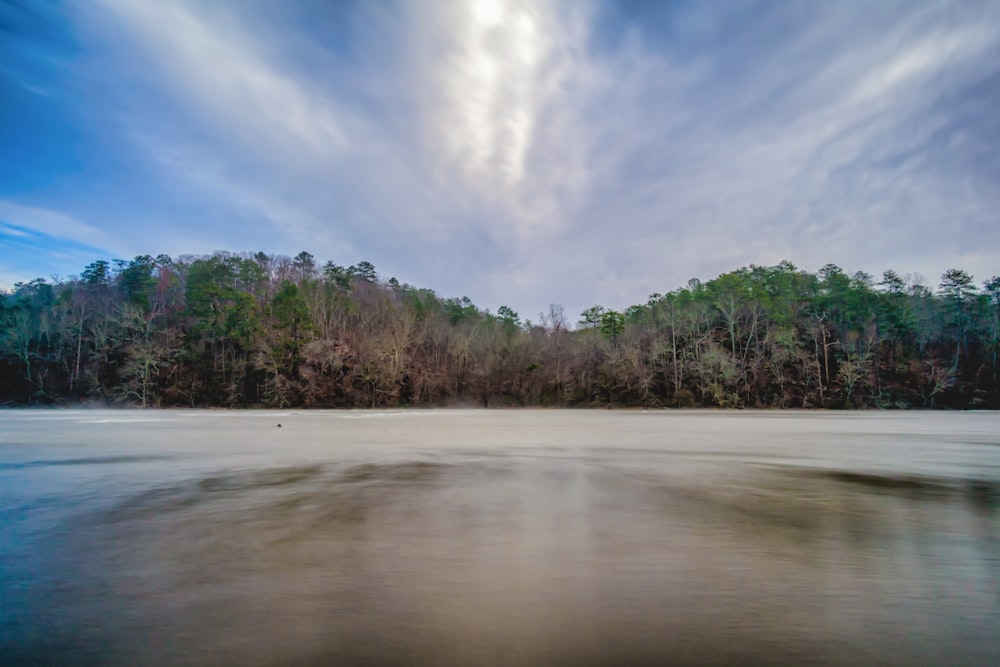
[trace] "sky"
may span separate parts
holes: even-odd
[[[811,272],[830,262],[851,271],[920,273],[933,288],[947,268],[965,268],[980,283],[1000,270],[1000,1],[563,0],[231,0],[0,0],[0,288],[37,277],[66,278],[96,259],[254,251],[293,255],[302,250],[344,266],[369,260],[381,274],[451,297],[468,296],[483,309],[508,305],[530,320],[559,303],[571,321],[594,304],[620,309],[682,285],[751,264],[772,265],[785,259]]]

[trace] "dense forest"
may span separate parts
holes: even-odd
[[[93,261],[78,277],[53,283],[38,279],[0,294],[0,400],[5,406],[86,402],[143,406],[379,407],[469,404],[485,406],[608,406],[834,408],[999,408],[998,353],[1000,346],[1000,279],[994,277],[979,287],[964,270],[948,270],[935,290],[913,277],[886,271],[880,280],[828,264],[814,274],[784,262],[774,267],[750,266],[650,298],[621,312],[595,305],[574,322],[556,305],[533,323],[504,306],[495,313],[479,309],[467,298],[443,298],[430,290],[380,279],[370,262],[344,267],[328,262],[321,268],[307,251],[293,257],[219,252],[203,257],[140,256],[130,261]]]

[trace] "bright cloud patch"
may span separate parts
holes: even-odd
[[[68,111],[50,127],[30,118],[2,131],[38,138],[23,151],[51,150],[64,157],[65,168],[25,169],[0,194],[7,202],[44,201],[73,215],[50,227],[13,223],[77,242],[89,237],[68,221],[94,229],[94,244],[130,254],[257,250],[293,254],[302,249],[346,265],[366,258],[388,275],[451,295],[467,294],[485,308],[507,303],[529,318],[560,302],[572,316],[596,301],[615,308],[740,265],[788,260],[811,269],[832,261],[849,270],[923,272],[931,283],[948,267],[962,267],[982,279],[999,272],[1000,136],[995,130],[1000,52],[1000,15],[994,3],[962,2],[945,6],[888,1],[863,9],[838,3],[638,3],[502,0],[247,4],[104,1],[77,5],[50,20],[75,37],[74,50],[61,49],[63,78],[19,71],[10,88]],[[43,54],[52,35],[35,26],[33,48]],[[59,142],[44,143],[47,132],[62,128]]]

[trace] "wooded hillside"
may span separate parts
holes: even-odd
[[[649,299],[620,312],[594,305],[573,322],[558,305],[533,323],[504,306],[495,313],[478,309],[468,298],[443,298],[432,291],[380,279],[371,264],[317,266],[309,252],[290,257],[222,253],[204,257],[140,256],[131,261],[94,261],[76,278],[54,284],[37,279],[0,296],[0,402],[11,405],[89,401],[146,406],[352,407],[467,404],[497,406],[690,406],[811,408],[1000,407],[997,358],[1000,345],[1000,279],[993,277],[980,288],[964,270],[948,270],[936,288],[888,270],[880,280],[827,265],[814,274],[788,264],[744,268]]]

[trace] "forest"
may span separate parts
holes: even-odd
[[[999,408],[1000,280],[996,276],[979,285],[962,269],[947,270],[936,287],[889,269],[880,279],[827,264],[814,274],[788,263],[740,268],[705,282],[693,278],[686,286],[618,311],[596,305],[571,318],[554,304],[533,323],[504,305],[495,313],[479,308],[468,298],[443,298],[431,290],[381,279],[371,263],[319,265],[308,251],[294,257],[219,251],[209,256],[137,256],[133,260],[95,261],[71,279],[20,283],[0,295],[0,404],[10,406],[96,404],[150,407],[331,407],[470,406],[805,408]]]

